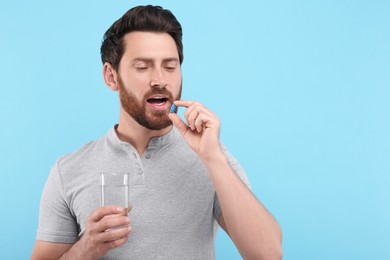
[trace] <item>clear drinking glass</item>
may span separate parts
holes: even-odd
[[[125,208],[127,213],[129,210],[129,196],[128,198],[129,190],[129,175],[125,173],[102,173],[100,178],[101,194],[101,206],[116,205]]]

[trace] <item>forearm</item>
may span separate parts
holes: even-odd
[[[80,242],[77,242],[74,244],[56,243],[37,240],[34,246],[33,252],[30,260],[51,260],[82,259],[91,259],[93,258],[81,254],[82,250],[80,250],[79,245]],[[97,259],[99,258],[94,258]]]
[[[80,241],[76,243],[59,258],[59,260],[74,260],[78,259],[92,260],[98,259],[98,257],[93,257],[86,252],[82,247],[82,243]]]
[[[231,168],[222,152],[221,154],[211,159],[204,160],[209,173],[216,190],[222,211],[224,220],[230,236],[245,259],[280,259],[282,237],[280,227],[274,218],[260,202],[256,198]]]

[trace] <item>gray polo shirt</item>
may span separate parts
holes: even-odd
[[[97,140],[89,143],[73,153],[62,157],[55,164],[47,180],[41,199],[40,213],[37,240],[61,243],[75,243],[82,235],[86,227],[87,218],[100,204],[100,173],[106,172],[129,173],[129,200],[133,206],[133,210],[129,213],[133,229],[127,243],[109,252],[103,259],[215,259],[214,240],[217,228],[216,221],[221,214],[221,210],[214,187],[202,162],[195,152],[189,147],[178,131],[174,128],[164,136],[152,138],[141,158],[133,146],[119,139],[113,126],[108,133]],[[242,168],[223,146],[224,152],[232,168],[249,187],[248,180]]]

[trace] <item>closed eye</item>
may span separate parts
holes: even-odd
[[[148,67],[135,67],[137,71],[144,71],[148,69]]]
[[[173,71],[177,68],[174,66],[165,66],[165,69],[168,71]]]
[[[152,63],[153,62],[148,59],[140,58],[138,58],[134,60],[133,66],[136,70],[141,72],[146,70],[151,67]]]

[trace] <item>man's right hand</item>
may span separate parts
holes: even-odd
[[[127,215],[127,211],[126,209],[114,206],[106,206],[99,208],[92,213],[88,219],[86,229],[79,242],[78,246],[83,253],[84,251],[86,258],[96,259],[102,257],[110,250],[120,246],[128,241],[128,236],[132,230],[129,217]]]
[[[73,245],[65,246],[68,244],[51,243],[37,240],[32,255],[32,259],[98,259],[107,254],[107,252],[126,243],[128,239],[128,235],[133,231],[130,225],[130,220],[127,214],[127,210],[123,208],[115,206],[98,207],[89,217],[87,223],[85,231],[80,240]]]

